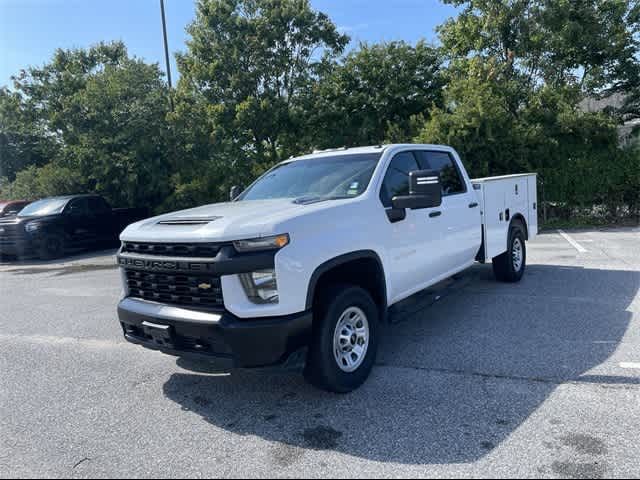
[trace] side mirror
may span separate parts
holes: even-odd
[[[236,199],[242,192],[242,187],[235,185],[236,186],[232,186],[230,190],[230,200],[232,201]]]
[[[421,170],[410,172],[409,176],[410,188],[410,195],[393,197],[392,204],[394,209],[417,209],[432,208],[440,206],[442,202],[442,189],[439,177],[439,172],[434,170]]]

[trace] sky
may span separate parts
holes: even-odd
[[[87,47],[100,41],[123,40],[131,54],[150,62],[159,62],[164,70],[164,57],[159,0],[0,0],[0,86],[10,85],[10,77],[29,65],[40,66],[50,59],[56,48],[70,48]],[[352,47],[362,41],[369,42],[404,40],[413,43],[422,38],[436,42],[435,27],[455,14],[455,9],[436,0],[311,0],[313,7],[328,14],[343,32],[352,37]],[[194,0],[165,0],[169,44],[172,60],[172,74],[177,77],[173,53],[185,50],[186,33],[185,28],[194,17]]]

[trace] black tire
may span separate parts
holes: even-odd
[[[375,363],[379,340],[380,310],[366,290],[356,286],[343,284],[330,287],[323,292],[316,304],[317,313],[314,319],[313,336],[308,355],[305,376],[309,382],[318,388],[334,393],[345,394],[357,389],[367,380]],[[369,328],[368,346],[362,360],[357,369],[351,372],[344,371],[339,365],[334,349],[334,339],[336,335],[338,323],[342,316],[349,317],[349,311],[360,310],[364,315]]]
[[[499,256],[492,259],[494,274],[497,280],[503,282],[512,283],[519,282],[522,278],[526,269],[526,246],[524,229],[520,223],[515,223],[510,226],[508,241],[508,251]],[[517,261],[517,251],[520,247],[520,262]]]
[[[39,258],[43,260],[53,260],[61,258],[65,253],[65,241],[63,236],[57,233],[48,233],[42,238],[39,250]]]

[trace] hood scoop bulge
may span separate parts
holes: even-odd
[[[195,226],[206,225],[212,222],[221,218],[223,218],[219,216],[215,216],[211,217],[206,217],[184,218],[174,218],[163,220],[157,222],[158,225],[173,226]]]

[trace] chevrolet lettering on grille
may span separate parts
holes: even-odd
[[[122,256],[118,256],[118,263],[121,267],[133,269],[141,269],[147,271],[192,272],[213,272],[216,266],[212,263],[181,261],[173,261],[149,259],[133,258]]]

